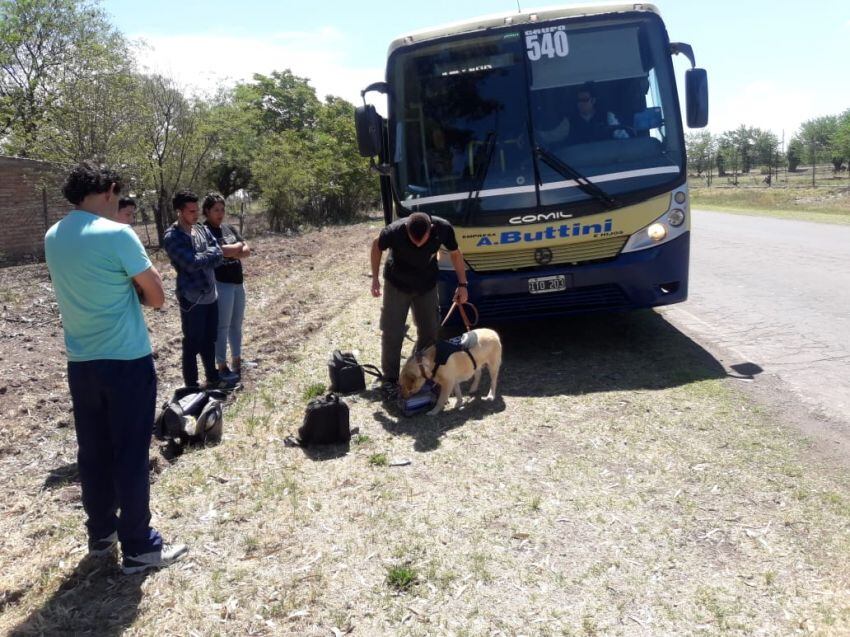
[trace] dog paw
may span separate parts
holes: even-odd
[[[439,410],[435,410],[433,409],[425,413],[429,416],[435,416],[441,411]]]

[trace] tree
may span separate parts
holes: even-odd
[[[112,73],[127,55],[120,34],[110,25],[104,12],[96,5],[77,0],[0,0],[0,135],[4,136],[4,152],[27,157],[38,154],[46,126],[54,132],[61,131],[67,115],[73,108],[70,102],[76,90],[83,88],[91,89]],[[95,111],[86,110],[87,116]]]
[[[210,154],[210,159],[206,174],[207,181],[225,197],[241,189],[256,190],[251,165],[252,161],[260,146],[262,136],[262,124],[258,113],[254,110],[251,102],[241,101],[236,96],[237,90],[219,94],[210,110],[206,123],[207,132],[216,140]]]
[[[753,131],[753,158],[756,164],[763,166],[767,168],[768,175],[767,184],[771,184],[774,173],[778,168],[779,162],[779,140],[776,135],[772,132],[755,128]]]
[[[686,134],[686,143],[689,171],[700,178],[704,172],[708,172],[708,180],[710,185],[712,166],[712,160],[716,152],[716,140],[709,131],[704,130],[696,132],[690,132]]]
[[[833,141],[838,129],[838,116],[830,115],[816,118],[803,122],[795,138],[799,140],[803,149],[803,160],[814,167],[822,157],[829,157],[834,165],[837,159],[840,167],[841,160],[834,151]]]
[[[842,114],[838,116],[837,127],[833,140],[834,146],[834,152],[844,160],[850,162],[850,109],[846,109]],[[847,173],[850,174],[850,169]]]
[[[319,224],[348,220],[375,198],[376,180],[368,173],[368,162],[358,155],[353,120],[354,106],[347,101],[329,96],[324,103],[319,101],[306,79],[295,77],[289,70],[266,76],[257,75],[252,84],[238,86],[234,93],[234,102],[255,115],[255,125],[260,141],[251,169],[257,187],[267,205],[270,227],[274,230],[282,230],[302,223]],[[268,130],[275,131],[272,135],[260,133]]]
[[[255,112],[257,125],[261,130],[279,133],[285,131],[302,131],[314,128],[321,105],[308,79],[295,76],[289,69],[282,71],[275,71],[269,76],[255,73],[253,83],[238,85],[234,92],[234,100]]]
[[[804,151],[802,142],[795,137],[790,140],[786,154],[788,166],[788,171],[795,172],[802,161],[803,153]]]
[[[187,99],[171,80],[159,75],[137,76],[136,99],[140,115],[137,152],[138,162],[136,169],[143,183],[149,185],[155,192],[154,210],[158,238],[161,243],[166,227],[176,219],[171,204],[172,195],[179,189],[203,186],[207,160],[215,138],[204,124],[209,109],[204,103]]]
[[[737,142],[737,138],[734,131],[725,131],[718,140],[717,152],[718,160],[718,175],[725,176],[728,170],[732,170],[733,183],[737,186],[738,180],[738,174],[741,168],[741,155],[740,148]]]

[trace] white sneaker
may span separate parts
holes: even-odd
[[[184,555],[188,552],[188,547],[183,544],[177,544],[173,545],[163,545],[162,550],[131,556],[126,554],[123,558],[122,570],[125,575],[140,573],[149,569],[167,567],[179,560]]]

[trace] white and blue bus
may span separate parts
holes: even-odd
[[[486,322],[587,312],[644,308],[680,302],[688,297],[690,215],[684,138],[672,54],[685,53],[693,67],[685,72],[688,126],[703,127],[708,119],[707,73],[696,66],[690,45],[671,42],[657,8],[648,4],[561,7],[486,17],[400,36],[390,44],[385,79],[363,90],[386,94],[387,118],[380,116],[372,105],[357,107],[356,120],[360,153],[377,159],[386,222],[421,210],[452,222],[468,268],[469,296]],[[440,304],[449,304],[456,279],[447,255],[440,254]]]

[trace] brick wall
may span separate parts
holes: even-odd
[[[43,259],[43,241],[46,230],[66,214],[70,206],[61,193],[64,171],[49,163],[19,158],[0,156],[0,266],[4,266]]]

